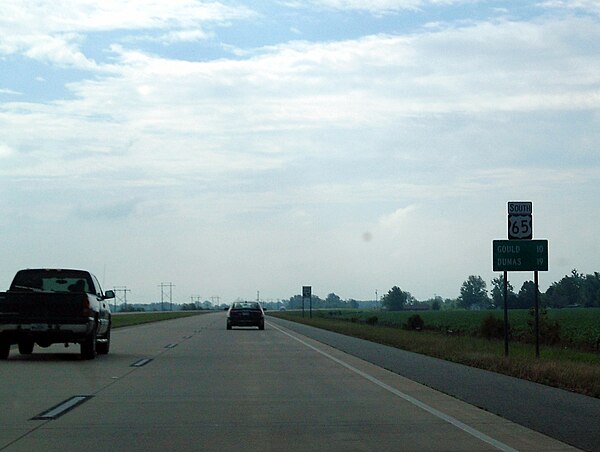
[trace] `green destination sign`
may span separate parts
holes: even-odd
[[[493,240],[493,271],[548,271],[548,240]]]

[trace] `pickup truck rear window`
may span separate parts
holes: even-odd
[[[10,290],[15,291],[57,292],[81,292],[94,293],[93,284],[89,275],[85,272],[62,270],[22,270],[17,273],[11,285]]]

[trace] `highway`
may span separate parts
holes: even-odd
[[[269,318],[264,332],[253,329],[225,330],[225,312],[216,313],[114,330],[111,353],[91,361],[80,360],[78,347],[53,346],[47,349],[36,348],[33,355],[21,356],[13,350],[8,360],[0,363],[0,450],[15,451],[50,450],[289,450],[307,451],[330,450],[491,451],[497,450],[546,451],[576,450],[561,442],[449,396],[290,329],[285,322]]]

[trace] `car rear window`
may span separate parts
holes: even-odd
[[[260,309],[260,307],[259,303],[255,302],[237,302],[233,304],[233,309]]]

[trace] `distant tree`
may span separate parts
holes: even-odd
[[[441,310],[442,307],[444,303],[444,299],[441,296],[437,295],[432,298],[428,299],[425,303],[429,305],[432,310]]]
[[[492,302],[495,307],[499,307],[503,306],[504,302],[504,274],[492,279],[492,285],[491,294]],[[507,287],[508,297],[510,301],[511,295],[515,296],[513,286],[508,281]]]
[[[471,309],[476,306],[481,308],[490,306],[490,300],[487,293],[485,281],[479,276],[471,275],[462,285],[460,291],[460,295],[458,299],[459,307],[467,309]]]
[[[292,297],[290,297],[288,304],[288,308],[291,309],[302,309],[302,304],[303,300],[301,295],[295,295]]]
[[[500,275],[492,280],[491,298],[493,307],[499,308],[504,306],[504,275]],[[507,285],[508,309],[518,308],[518,298],[511,283],[509,281]]]
[[[545,304],[552,307],[561,307],[578,304],[580,303],[580,291],[585,282],[586,278],[575,269],[573,269],[570,276],[567,275],[557,282],[552,283],[546,292],[544,298]]]
[[[532,281],[525,281],[522,286],[517,297],[517,302],[515,307],[519,309],[529,309],[535,307],[535,283]],[[538,299],[541,300],[541,296],[538,287]]]
[[[353,299],[348,299],[347,302],[348,308],[354,309],[358,309],[359,307],[359,303],[357,300]]]
[[[323,307],[330,308],[340,307],[342,303],[340,297],[334,293],[329,293],[325,300],[325,306]]]
[[[398,311],[403,309],[410,295],[408,292],[403,292],[398,286],[394,286],[393,288],[388,291],[388,293],[383,296],[381,301],[383,307],[390,311]]]
[[[580,297],[582,302],[585,307],[600,307],[600,273],[594,271],[594,274],[590,274],[586,275],[584,282],[580,290]]]
[[[311,301],[307,299],[303,300],[303,297],[300,295],[295,295],[289,299],[288,306],[289,309],[302,309],[304,303],[304,308],[309,309]],[[312,300],[312,308],[316,309],[324,307],[324,301],[317,296],[313,294],[311,298]]]
[[[142,307],[124,303],[118,309],[118,311],[123,312],[143,312],[146,310]]]
[[[458,299],[446,298],[443,303],[442,308],[444,310],[449,310],[456,309],[458,306]]]

